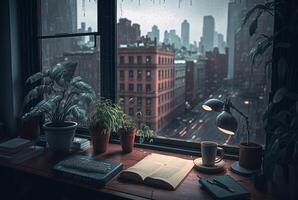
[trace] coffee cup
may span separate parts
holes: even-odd
[[[214,165],[222,160],[224,156],[224,152],[223,148],[217,146],[219,145],[215,142],[209,141],[203,141],[202,143],[201,141],[201,146],[202,164],[205,166],[214,166]],[[217,152],[220,151],[220,153],[219,157],[216,158]]]

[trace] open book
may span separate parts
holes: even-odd
[[[193,161],[175,157],[157,154],[154,153],[147,156],[142,160],[133,166],[125,170],[120,174],[120,178],[131,180],[147,184],[153,186],[166,189],[175,190],[178,186],[191,170],[194,166]]]

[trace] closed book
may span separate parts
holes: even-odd
[[[106,160],[98,158],[92,158],[88,156],[74,156],[60,162],[53,167],[53,171],[56,175],[67,178],[71,180],[77,180],[83,182],[87,184],[96,185],[104,185],[115,176],[123,169],[123,164],[110,160]]]
[[[83,138],[75,137],[73,141],[72,148],[77,149],[83,148],[84,146],[89,145],[90,145],[90,141],[87,139]]]
[[[37,146],[32,146],[22,150],[22,151],[12,155],[4,155],[0,153],[0,160],[3,161],[11,163],[18,164],[23,162],[27,160],[42,154],[44,149],[43,147]]]
[[[209,192],[211,196],[215,199],[220,200],[229,200],[240,199],[244,200],[250,198],[250,193],[240,184],[231,177],[227,175],[222,175],[224,176],[215,176],[206,178],[202,178],[198,181],[202,186],[202,188]]]
[[[1,152],[9,154],[14,154],[21,150],[25,148],[33,145],[34,143],[34,142],[29,140],[18,137],[7,141],[0,144],[0,154]]]

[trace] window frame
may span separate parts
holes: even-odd
[[[110,0],[108,1],[97,1],[97,25],[98,27],[97,32],[83,33],[75,33],[51,35],[42,36],[38,35],[36,39],[38,41],[42,39],[55,38],[77,37],[82,36],[89,36],[100,37],[100,52],[101,88],[101,96],[111,99],[114,103],[116,100],[117,76],[116,72],[117,60],[117,51],[116,40],[117,26],[116,28],[117,20],[117,0]],[[152,142],[146,141],[142,144],[137,142],[135,144],[136,147],[148,148],[158,150],[170,152],[194,155],[200,155],[201,146],[200,142],[191,141],[187,141],[180,139],[157,136]],[[239,154],[239,147],[234,146],[218,145],[225,149],[225,158],[237,159]],[[77,136],[90,139],[89,130],[85,127],[79,127],[76,134]],[[119,137],[116,133],[112,133],[110,140],[110,143],[120,143]],[[158,76],[159,81],[164,79],[164,71],[160,70]],[[147,62],[147,57],[146,55],[144,64],[142,59],[142,64],[148,65],[152,64],[152,57],[150,60],[151,62]],[[161,64],[165,64],[165,59],[162,57],[157,61]],[[37,65],[40,71],[41,69],[41,62]],[[38,51],[40,52],[40,45],[37,44]],[[37,60],[41,61],[41,57],[40,54]],[[125,57],[124,59],[124,63],[118,62],[121,64],[125,64]],[[42,0],[36,0],[39,2]],[[174,60],[171,61],[173,64]],[[142,105],[144,104],[142,100]]]

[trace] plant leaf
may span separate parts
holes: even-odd
[[[53,84],[48,84],[50,85],[44,85],[36,86],[35,88],[28,92],[28,93],[25,98],[24,102],[25,106],[27,104],[34,99],[35,99],[45,94],[51,94],[53,91]]]
[[[48,76],[49,72],[49,69],[44,70],[43,72],[39,72],[34,74],[27,79],[25,83],[26,84],[30,84],[28,83],[32,84],[47,76]]]
[[[80,100],[88,105],[89,105],[93,102],[95,95],[92,93],[81,93],[79,96],[79,98]]]
[[[78,63],[70,62],[65,62],[64,64],[63,62],[64,69],[62,75],[63,84],[66,85],[70,83],[73,78],[74,75],[76,70],[77,64]]]
[[[71,107],[70,110],[71,113],[73,117],[80,121],[85,121],[86,119],[85,114],[86,116],[86,111],[78,106],[79,105],[75,105]]]
[[[258,26],[258,18],[257,18],[250,24],[249,31],[250,36],[254,35]]]
[[[83,81],[75,81],[77,82],[73,82],[72,85],[78,89],[81,90],[91,92],[93,93],[92,87],[88,84]]]
[[[72,85],[77,82],[80,81],[82,81],[82,78],[80,76],[76,76],[75,78],[74,76],[70,83]]]
[[[275,104],[280,102],[287,96],[288,92],[289,91],[285,88],[281,88],[277,90],[274,95],[273,99],[273,103],[275,103]]]

